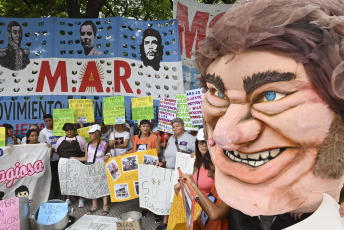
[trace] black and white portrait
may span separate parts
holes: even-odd
[[[7,47],[0,49],[0,65],[11,70],[16,71],[24,69],[30,62],[29,55],[31,50],[27,49],[22,49],[21,47],[22,35],[22,28],[19,23],[15,21],[11,21],[8,25],[7,29],[8,35],[8,43]]]
[[[89,20],[87,20],[81,25],[80,30],[80,40],[82,45],[84,49],[85,56],[99,55],[103,54],[101,52],[95,49],[94,45],[94,41],[96,37],[96,34],[97,28],[93,22]]]
[[[160,34],[157,30],[149,28],[150,29],[146,29],[143,33],[142,42],[140,45],[140,54],[141,54],[140,58],[144,65],[144,66],[148,67],[149,66],[153,68],[154,70],[158,71],[160,68],[160,63],[162,60],[163,54],[163,50],[164,46],[162,44],[162,39]]]

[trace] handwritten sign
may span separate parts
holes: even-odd
[[[120,124],[125,122],[125,107],[124,96],[118,96],[114,97],[104,97],[103,100],[103,110],[104,124],[107,125]]]
[[[88,127],[77,129],[78,135],[84,138],[86,138],[84,139],[88,142],[90,141],[89,136],[88,130],[89,131],[91,127],[92,126],[88,126]]]
[[[131,221],[129,222],[117,222],[116,224],[117,226],[117,230],[140,230],[140,227],[138,222],[136,221]]]
[[[2,147],[6,146],[6,131],[5,127],[0,127],[0,147]]]
[[[203,125],[202,111],[201,107],[203,94],[203,89],[196,89],[187,91],[186,90],[188,109],[189,107],[189,112],[192,126],[193,125]]]
[[[173,99],[161,97],[160,100],[159,110],[158,125],[158,129],[165,132],[172,133],[173,133],[172,129],[171,122],[177,115],[177,100],[175,99]]]
[[[39,210],[37,221],[39,224],[46,225],[51,225],[59,222],[60,221],[67,215],[68,211],[68,204],[66,203],[51,203],[47,202],[41,204]]]
[[[148,97],[132,98],[132,120],[136,120],[136,121],[140,120],[149,119],[154,119],[154,115],[153,98],[154,97],[150,96]]]
[[[173,186],[174,186],[172,178],[173,174],[173,170],[154,166],[152,165],[139,165],[139,180],[140,198],[139,196],[140,203],[140,207],[149,209],[149,210],[158,215],[169,215],[171,206],[170,198]]]
[[[74,109],[53,109],[54,124],[53,128],[54,136],[63,136],[65,135],[65,131],[62,129],[65,123],[74,123]]]
[[[85,116],[86,118],[86,122],[84,123],[94,123],[94,111],[93,100],[91,99],[69,99],[69,108],[73,108],[74,110],[74,123],[81,122],[81,120],[84,121]]]
[[[187,104],[187,98],[186,94],[177,94],[176,98],[178,102],[178,106],[177,117],[182,119],[184,122],[185,131],[186,130],[198,130],[198,127],[191,124],[191,122],[188,105]]]
[[[139,165],[144,164],[152,164],[156,165],[158,159],[156,149],[152,149],[148,150],[124,155],[111,158],[107,161],[105,166],[107,175],[110,192],[111,202],[120,202],[137,198],[139,197],[139,186],[138,169]]]
[[[72,195],[84,197],[89,199],[93,199],[109,195],[109,187],[108,183],[106,179],[106,172],[105,167],[103,162],[97,162],[93,164],[89,165],[85,165],[77,160],[70,160],[65,158],[61,158],[59,162],[58,169],[60,183],[61,193],[63,195]]]
[[[8,229],[19,230],[20,228],[19,208],[19,198],[17,197],[15,198],[4,200],[0,200],[0,229]]]
[[[96,230],[94,229],[101,230],[111,230],[116,229],[116,222],[120,221],[120,219],[116,217],[97,216],[95,215],[84,215],[79,219],[71,226],[65,229],[68,230]]]

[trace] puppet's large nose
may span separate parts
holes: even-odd
[[[219,119],[215,127],[213,134],[213,138],[217,145],[222,148],[231,151],[236,150],[241,147],[249,143],[257,138],[260,133],[262,129],[262,122],[259,121],[250,116],[250,110],[249,105],[245,104],[231,104],[228,108],[224,116]]]

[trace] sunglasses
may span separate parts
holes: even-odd
[[[197,142],[199,143],[197,144],[202,145],[207,145],[207,142],[204,140],[202,140]]]

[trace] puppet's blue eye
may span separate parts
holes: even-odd
[[[274,91],[267,91],[264,93],[264,97],[263,101],[273,101],[278,100],[286,96],[286,94],[282,94]]]
[[[226,97],[218,91],[216,90],[214,93],[214,95],[223,99],[226,99]]]

